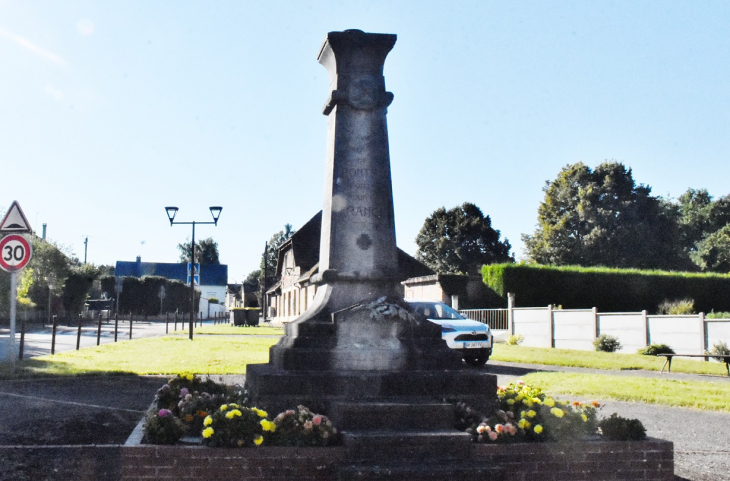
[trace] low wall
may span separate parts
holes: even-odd
[[[615,442],[593,441],[582,443],[544,443],[499,445],[474,444],[470,462],[477,466],[488,466],[496,468],[496,474],[489,479],[502,481],[615,480],[631,481],[636,480],[672,481],[674,477],[673,444],[667,441],[649,439],[636,442]],[[121,476],[123,480],[165,479],[248,480],[274,479],[279,480],[342,480],[340,470],[348,466],[346,449],[342,447],[306,448],[267,447],[235,449],[208,448],[199,446],[145,446],[123,447]],[[449,476],[450,480],[473,478],[463,472],[464,476]],[[413,465],[424,468],[424,460]],[[400,460],[399,465],[407,464],[407,460]]]

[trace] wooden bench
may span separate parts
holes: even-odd
[[[665,357],[666,361],[662,367],[661,372],[662,373],[664,372],[664,368],[667,367],[667,372],[671,372],[671,363],[673,357],[699,357],[706,358],[710,357],[717,358],[722,358],[726,365],[726,368],[728,372],[728,376],[730,376],[730,355],[719,355],[697,354],[656,354],[657,357]]]

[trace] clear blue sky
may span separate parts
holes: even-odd
[[[426,217],[441,206],[450,208],[467,201],[479,205],[521,256],[520,234],[534,232],[544,181],[554,178],[562,167],[580,160],[593,167],[605,159],[617,159],[632,168],[637,182],[651,185],[655,194],[678,198],[688,187],[706,188],[716,197],[730,193],[728,166],[730,150],[730,2],[724,1],[364,1],[79,1],[0,0],[0,209],[17,199],[37,232],[47,223],[49,236],[82,258],[87,235],[89,262],[107,264],[141,255],[144,261],[177,262],[177,244],[190,237],[190,226],[170,227],[163,206],[179,206],[178,220],[210,220],[208,205],[224,206],[218,227],[200,226],[195,237],[215,237],[232,283],[258,267],[264,243],[287,222],[298,228],[322,207],[327,122],[320,110],[328,94],[328,75],[315,59],[326,32],[351,28],[399,35],[385,66],[386,87],[396,95],[388,115],[398,244],[415,254],[414,240]]]

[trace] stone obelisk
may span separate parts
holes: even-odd
[[[394,95],[386,91],[383,70],[385,59],[395,43],[396,35],[364,33],[358,30],[328,33],[317,60],[330,72],[330,92],[322,113],[328,116],[327,159],[318,274],[311,278],[318,286],[314,301],[306,312],[286,326],[286,335],[270,351],[270,364],[247,366],[246,384],[254,402],[274,410],[302,403],[327,412],[334,403],[349,400],[413,397],[467,399],[476,405],[487,405],[494,396],[496,381],[494,376],[465,369],[458,354],[449,349],[441,338],[440,328],[427,320],[414,317],[400,296],[400,273],[395,235],[394,213],[386,115]]]

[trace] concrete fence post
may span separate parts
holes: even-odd
[[[508,293],[507,297],[508,303],[508,330],[511,336],[515,334],[514,317],[515,297],[515,293]]]
[[[549,318],[550,336],[550,347],[553,348],[555,347],[555,325],[554,320],[553,305],[551,304],[547,306],[547,310]]]
[[[650,329],[648,321],[647,311],[645,310],[641,311],[644,326],[645,338],[645,345],[648,346],[651,344],[651,336]]]

